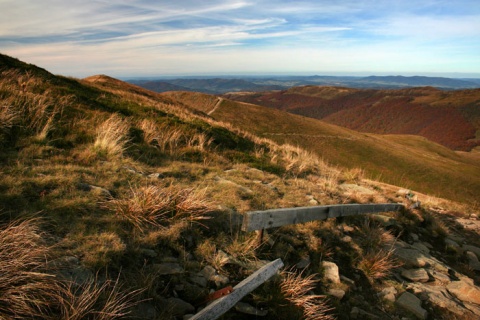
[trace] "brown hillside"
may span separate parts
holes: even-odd
[[[304,86],[292,88],[286,91],[245,94],[228,93],[227,98],[283,110],[293,113],[323,120],[333,124],[364,132],[387,134],[408,134],[421,136],[455,150],[469,151],[480,144],[479,134],[480,130],[480,89],[449,91],[443,91],[429,87],[394,90],[357,89],[334,87]]]

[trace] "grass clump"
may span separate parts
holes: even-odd
[[[395,249],[391,248],[387,250],[381,249],[377,251],[372,251],[363,256],[358,264],[358,268],[363,271],[366,276],[371,280],[376,280],[381,279],[386,277],[392,273],[394,269],[400,267],[402,264],[393,257],[394,251]]]
[[[135,228],[141,230],[148,226],[152,226],[158,228],[164,228],[170,223],[176,220],[183,220],[191,222],[207,219],[207,214],[215,210],[213,204],[206,200],[203,193],[190,189],[179,190],[173,187],[165,188],[151,185],[144,187],[139,187],[131,188],[129,197],[119,199],[112,199],[105,202],[105,206],[114,212],[121,219],[127,221]]]
[[[296,307],[302,310],[303,314],[302,319],[309,320],[331,320],[336,319],[327,313],[333,310],[327,303],[323,295],[312,294],[311,292],[316,286],[318,282],[315,278],[316,274],[314,274],[304,277],[299,273],[284,271],[283,274],[283,279],[281,285],[280,284],[282,294],[284,295],[285,299]]]
[[[0,232],[0,318],[16,319],[21,318],[32,318],[38,315],[48,318],[60,306],[62,289],[59,282],[51,275],[45,272],[46,263],[45,259],[48,255],[49,249],[44,240],[44,236],[38,226],[36,221],[32,219],[19,222],[14,222],[4,226]]]
[[[128,141],[127,135],[129,131],[130,126],[128,122],[120,117],[118,114],[114,114],[111,116],[99,126],[96,132],[96,138],[94,144],[94,149],[100,154],[107,156],[118,156],[122,155],[126,148],[126,144]]]

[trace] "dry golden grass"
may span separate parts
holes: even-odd
[[[17,119],[18,115],[12,107],[8,105],[0,105],[0,139],[2,139],[4,135],[6,135],[13,126],[15,122]]]
[[[126,148],[126,143],[128,142],[127,135],[130,127],[129,123],[118,115],[117,114],[113,114],[97,128],[96,133],[96,138],[94,144],[94,149],[101,153],[104,153],[109,156],[118,156],[122,155]]]
[[[376,251],[371,251],[363,256],[358,264],[358,268],[363,271],[366,276],[372,281],[373,280],[381,279],[386,277],[392,273],[394,269],[400,267],[402,264],[393,257],[394,250],[395,249],[391,248],[387,250],[381,249]]]
[[[62,318],[66,320],[79,320],[84,319],[107,320],[123,318],[129,314],[129,309],[138,303],[137,298],[144,290],[135,290],[131,291],[122,289],[119,283],[119,277],[114,281],[110,280],[104,281],[101,285],[98,278],[91,278],[80,286],[75,286],[71,283],[67,285],[66,290],[69,294],[64,301]]]
[[[311,294],[311,291],[315,288],[318,281],[313,278],[317,275],[314,274],[304,277],[299,273],[284,271],[282,273],[283,279],[281,285],[281,291],[287,300],[295,306],[303,310],[303,319],[308,320],[334,320],[333,316],[328,314],[329,311],[334,310],[326,303],[325,296],[321,295]]]
[[[122,199],[112,199],[105,202],[104,205],[111,210],[115,212],[118,217],[129,222],[136,228],[140,230],[144,229],[148,225],[158,228],[166,228],[169,223],[176,220],[184,220],[190,222],[197,222],[201,220],[208,219],[207,214],[215,210],[215,206],[206,199],[204,192],[188,189],[179,190],[173,187],[165,188],[151,185],[144,187],[132,187],[130,191],[130,195]]]
[[[49,250],[44,241],[44,237],[35,220],[24,220],[26,221],[10,223],[0,230],[0,318],[6,319],[32,318],[40,315],[45,318],[49,318],[53,311],[60,306],[62,292],[60,284],[52,275],[45,273],[46,260]]]
[[[367,216],[359,226],[357,230],[357,236],[359,245],[367,251],[380,247],[387,246],[391,246],[395,243],[396,239],[394,235],[390,231],[386,230],[377,223]]]

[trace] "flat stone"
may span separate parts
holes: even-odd
[[[320,203],[316,200],[314,199],[310,199],[308,203],[313,206],[317,205]]]
[[[413,244],[412,247],[424,253],[427,253],[427,255],[430,251],[430,249],[424,244],[420,242],[417,242]]]
[[[340,279],[339,270],[338,266],[335,263],[327,261],[322,261],[322,266],[324,270],[324,276],[325,278],[333,283],[340,283]]]
[[[265,316],[268,314],[268,310],[267,309],[263,310],[260,310],[247,303],[242,302],[238,302],[235,306],[235,310],[241,313],[250,315],[259,316]]]
[[[410,236],[412,237],[413,241],[418,242],[419,240],[419,236],[417,234],[413,233],[411,233]]]
[[[399,248],[394,251],[394,256],[404,262],[404,268],[421,268],[430,266],[439,271],[446,272],[448,271],[448,268],[442,263],[428,254],[413,248]]]
[[[165,310],[167,310],[174,316],[182,316],[186,314],[194,313],[195,309],[193,305],[178,298],[170,298],[166,300]]]
[[[428,282],[429,280],[429,276],[426,270],[422,268],[418,268],[420,269],[403,270],[401,274],[403,277],[413,282]]]
[[[329,289],[327,293],[332,296],[340,300],[345,296],[346,292],[344,290],[338,289]]]
[[[469,265],[472,269],[476,271],[480,271],[480,263],[477,256],[472,252],[470,251],[466,251],[465,253],[469,261]]]
[[[296,264],[296,268],[300,269],[304,269],[310,265],[311,261],[309,256],[307,255],[303,257],[302,257],[298,263]]]
[[[339,185],[339,188],[344,191],[348,193],[350,193],[357,192],[362,194],[371,195],[375,194],[375,191],[372,190],[368,188],[354,184],[344,184],[346,183]]]
[[[464,245],[463,244],[462,249],[466,251],[470,251],[474,253],[475,253],[476,256],[480,258],[480,248],[476,247],[477,246],[468,245]]]
[[[422,308],[421,304],[421,300],[414,295],[408,292],[405,292],[397,299],[396,304],[415,315],[418,319],[426,319],[428,314],[426,310]]]
[[[395,302],[397,291],[394,287],[389,287],[385,288],[380,292],[376,295],[379,297],[383,299],[391,302]]]
[[[205,277],[201,275],[191,275],[189,279],[192,283],[196,284],[202,287],[206,287],[207,285],[207,279],[205,279]]]
[[[208,265],[209,266],[206,266],[201,270],[199,274],[203,276],[204,278],[208,280],[215,275],[216,275],[216,271],[213,267]]]
[[[462,301],[471,303],[480,304],[480,290],[475,286],[464,281],[454,281],[447,285],[447,290],[453,295]]]
[[[185,272],[185,270],[177,263],[161,263],[159,264],[154,264],[152,267],[157,275],[168,275],[181,274]]]

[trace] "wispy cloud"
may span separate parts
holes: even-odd
[[[415,5],[402,0],[382,1],[367,0],[359,1],[298,1],[278,0],[238,1],[216,0],[209,1],[181,0],[166,4],[151,0],[96,1],[74,0],[5,0],[0,2],[0,47],[2,52],[40,65],[54,72],[82,77],[95,73],[107,73],[117,76],[172,73],[233,73],[246,71],[269,72],[299,72],[368,71],[429,72],[436,69],[441,72],[480,72],[480,6],[478,1],[462,0],[452,3],[441,0],[427,0]]]

